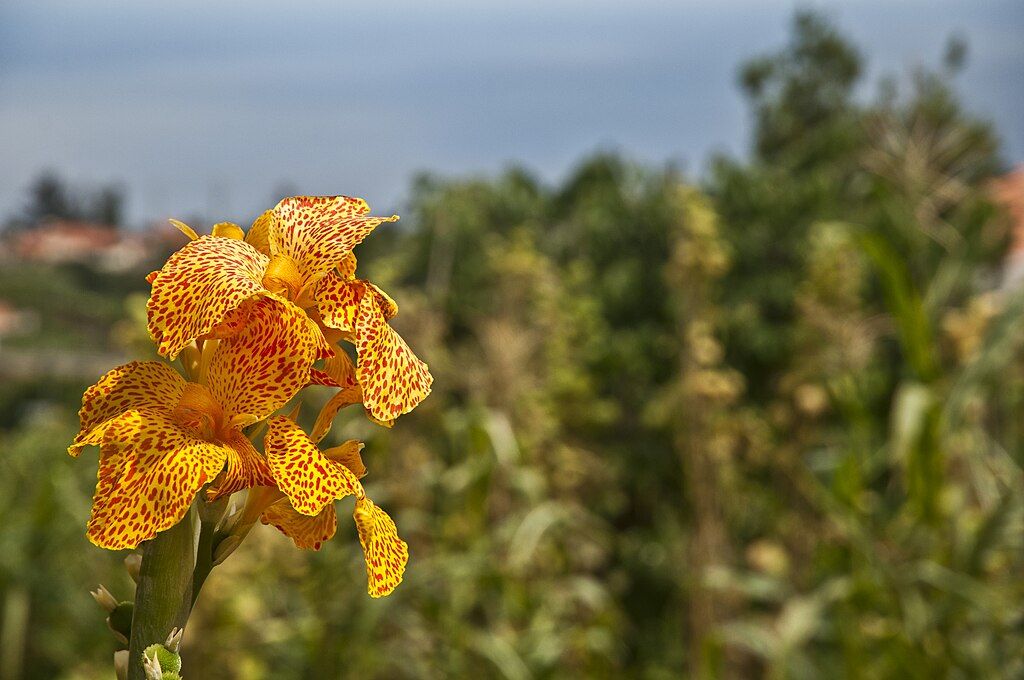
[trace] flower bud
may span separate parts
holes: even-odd
[[[118,607],[118,602],[108,590],[101,583],[95,591],[90,591],[90,593],[97,603],[108,613],[112,612]]]
[[[221,222],[212,226],[212,236],[230,238],[241,240],[245,238],[245,233],[237,224],[229,222]]]
[[[118,604],[107,619],[107,625],[120,642],[127,644],[130,636],[134,610],[134,603],[125,601]]]
[[[114,653],[114,663],[115,673],[117,680],[127,680],[129,658],[130,654],[128,650],[120,650]]]
[[[173,628],[164,644],[164,645],[170,652],[178,653],[183,633],[183,629],[179,628]]]
[[[155,653],[150,656],[148,648],[143,655],[143,664],[146,680],[164,680],[164,675],[160,664]]]
[[[144,658],[154,660],[161,673],[160,677],[166,677],[166,673],[179,673],[181,669],[181,657],[176,653],[169,650],[163,645],[158,643],[150,646],[146,648],[143,654]]]
[[[94,591],[90,593],[96,601],[109,615],[105,621],[117,640],[127,645],[130,634],[134,607],[133,603],[127,601],[118,603],[114,597],[102,584]]]
[[[125,558],[124,563],[126,569],[129,575],[136,584],[138,583],[141,568],[142,556],[138,554],[132,553]]]

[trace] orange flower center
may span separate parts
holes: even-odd
[[[227,428],[224,417],[224,410],[206,386],[191,382],[186,384],[178,403],[172,412],[172,416],[179,424],[199,430],[204,438],[211,441],[225,438]]]
[[[286,255],[280,254],[272,257],[266,268],[262,283],[269,290],[276,293],[285,295],[291,299],[295,299],[298,295],[302,285],[302,276],[295,261]]]

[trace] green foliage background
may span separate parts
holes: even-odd
[[[788,47],[748,63],[740,78],[756,125],[749,158],[716,158],[702,183],[605,154],[589,158],[560,186],[546,186],[519,169],[481,180],[420,176],[401,226],[382,228],[359,252],[361,269],[401,302],[396,325],[436,375],[434,395],[389,432],[345,413],[330,438],[366,438],[369,493],[394,516],[412,551],[406,582],[385,601],[366,597],[359,544],[350,525],[319,553],[301,553],[267,527],[212,575],[185,637],[185,678],[574,678],[578,677],[991,678],[1024,676],[1023,485],[1021,296],[1000,287],[1009,223],[989,201],[988,181],[1002,170],[994,131],[965,111],[950,85],[960,46],[942,68],[859,98],[861,55],[819,17],[798,15]],[[83,536],[96,466],[64,455],[85,377],[45,374],[5,379],[0,398],[0,678],[106,678],[115,645],[87,591],[101,582],[124,598],[132,589],[117,556],[91,547]],[[0,271],[0,298],[39,310],[42,324],[35,336],[3,342],[4,361],[14,363],[33,349],[88,364],[89,351],[144,348],[142,300],[144,282],[75,268]],[[310,396],[306,419],[329,394]]]

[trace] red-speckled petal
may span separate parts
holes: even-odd
[[[397,220],[397,216],[385,218],[368,216],[369,208],[364,200],[345,196],[318,197],[310,196],[298,196],[284,199],[274,208],[275,221],[270,228],[270,248],[274,255],[286,255],[294,261],[302,275],[304,285],[314,281],[343,261],[352,250],[381,223]]]
[[[378,304],[387,321],[398,314],[398,305],[385,291],[369,281],[358,279],[347,279],[332,270],[317,283],[315,296],[318,310],[325,325],[338,330],[353,331],[355,319],[361,299],[368,292],[376,297]]]
[[[389,320],[398,314],[398,305],[386,292],[374,284],[367,281],[361,281],[366,287],[376,298],[380,309],[386,320]]]
[[[334,349],[323,334],[322,330],[313,317],[307,315],[311,328],[315,329],[315,340],[317,344],[317,359],[328,359],[334,356]]]
[[[85,445],[97,443],[89,440],[89,435],[97,426],[131,409],[171,409],[178,401],[186,382],[171,366],[158,362],[141,362],[135,361],[113,369],[85,391],[79,413],[80,430],[67,452],[77,457]]]
[[[326,371],[313,367],[310,371],[309,385],[332,387],[341,387]]]
[[[358,386],[355,375],[355,367],[351,359],[345,351],[335,346],[331,348],[333,354],[325,360],[323,369],[312,368],[310,376],[310,385],[343,388]]]
[[[312,366],[319,354],[322,338],[319,328],[299,308],[287,301],[276,297],[262,297],[252,302],[247,323],[242,331],[230,338],[221,341],[211,360],[208,375],[208,383],[211,392],[223,408],[228,419],[240,414],[249,414],[261,419],[283,406],[308,382]]]
[[[357,348],[358,364],[356,379],[363,387],[364,401],[371,418],[383,424],[391,423],[399,416],[410,411],[429,394],[432,380],[426,365],[414,355],[406,343],[386,322],[398,312],[397,304],[383,291],[375,285],[363,280],[346,281],[333,271],[323,278],[317,286],[317,306],[324,324],[329,327],[351,333]]]
[[[290,538],[298,548],[309,550],[319,550],[325,542],[334,536],[337,526],[337,516],[333,504],[328,504],[316,515],[311,517],[297,512],[286,499],[272,505],[264,511],[261,517],[262,522],[273,526]]]
[[[234,430],[228,440],[224,442],[227,448],[226,468],[217,480],[207,491],[207,500],[212,501],[244,489],[260,486],[274,486],[275,482],[266,460],[262,454],[255,449],[249,439],[238,430]]]
[[[388,324],[375,295],[363,295],[356,320],[356,343],[358,356],[357,377],[363,392],[363,402],[370,415],[379,421],[389,421],[412,410],[430,393],[432,378],[425,363],[416,357],[402,338]]]
[[[157,344],[159,353],[174,358],[189,343],[208,334],[224,320],[228,313],[246,301],[265,292],[262,281],[269,259],[246,242],[234,239],[204,236],[187,244],[172,256],[152,281],[152,291],[147,307],[149,333]]]
[[[357,498],[354,517],[366,564],[368,583],[368,593],[375,598],[388,595],[401,583],[409,555],[407,545],[398,535],[396,525],[388,514],[378,507],[368,497]]]
[[[357,259],[354,253],[350,252],[338,263],[337,268],[339,273],[344,280],[351,280],[355,278],[355,273],[357,266]]]
[[[335,500],[351,495],[363,495],[363,490],[356,476],[345,466],[324,456],[314,443],[296,423],[284,417],[278,416],[268,420],[268,430],[264,443],[267,459],[272,473],[280,490],[285,493],[295,510],[309,516],[317,515],[327,505]]]
[[[249,317],[251,310],[251,305],[248,300],[235,309],[227,312],[222,321],[218,324],[209,332],[202,336],[202,339],[223,339],[232,337],[241,331],[248,322]]]
[[[173,422],[165,412],[153,410],[130,410],[111,420],[104,428],[97,485],[87,531],[88,539],[100,548],[115,549],[134,548],[140,543],[173,526],[189,511],[190,504],[202,485],[220,473],[228,454],[225,447],[204,440]]]
[[[353,331],[360,301],[365,289],[360,281],[348,281],[332,270],[317,283],[316,294],[317,309],[323,322],[327,327],[347,332]]]

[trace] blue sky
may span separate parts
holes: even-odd
[[[795,8],[817,7],[828,13],[865,53],[870,76],[907,73],[914,65],[938,63],[949,34],[963,35],[970,45],[968,66],[957,83],[973,109],[997,123],[1009,162],[1024,161],[1024,3],[1013,1],[914,0],[797,3],[771,0],[630,1],[524,0],[513,4],[470,0],[287,3],[256,0],[243,4],[193,1],[116,3],[105,0],[4,0],[0,14],[0,218],[21,207],[26,186],[44,168],[54,169],[82,187],[116,181],[128,190],[133,221],[197,214],[241,221],[271,204],[284,185],[305,193],[344,193],[365,196],[379,213],[400,210],[413,172],[428,170],[454,175],[496,172],[515,162],[554,182],[586,153],[615,148],[638,160],[654,163],[674,162],[698,175],[712,152],[744,153],[750,122],[736,86],[736,69],[744,59],[782,46]]]

